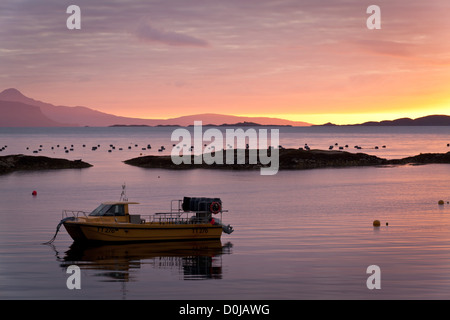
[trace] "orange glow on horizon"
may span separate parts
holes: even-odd
[[[342,113],[302,114],[266,114],[262,115],[250,114],[239,114],[239,116],[252,117],[261,117],[261,116],[273,118],[278,118],[293,121],[298,121],[310,123],[314,125],[319,125],[327,123],[331,123],[339,125],[353,124],[357,124],[372,121],[396,120],[402,118],[409,118],[414,119],[431,115],[450,115],[450,103],[447,105],[433,108],[406,110],[402,110],[391,112],[357,113],[352,113],[348,112]]]
[[[358,107],[343,109],[343,111],[318,112],[316,113],[297,111],[293,108],[292,112],[274,112],[274,108],[270,106],[266,106],[266,108],[260,108],[258,113],[251,113],[231,112],[227,112],[226,108],[207,110],[197,110],[188,108],[182,112],[178,110],[171,112],[170,108],[150,109],[148,113],[137,113],[129,108],[125,110],[119,109],[114,112],[115,115],[127,117],[147,119],[159,119],[164,120],[168,119],[207,113],[246,117],[260,117],[275,118],[293,121],[306,122],[315,125],[330,123],[341,125],[362,123],[370,121],[374,121],[393,120],[401,118],[409,118],[413,119],[431,115],[450,115],[450,99],[435,99],[436,103],[426,103],[426,97],[413,97],[416,101],[417,105],[411,105],[407,104],[402,108],[390,108],[386,107],[377,109],[373,107],[371,112],[359,112]],[[428,97],[429,101],[434,100]]]

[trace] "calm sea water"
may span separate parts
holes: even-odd
[[[156,150],[163,144],[170,153],[172,128],[0,128],[0,147],[8,145],[0,155],[20,153],[29,154],[39,149],[42,155],[84,160],[93,164],[92,168],[77,170],[54,170],[34,172],[17,172],[0,176],[0,299],[281,299],[450,299],[450,203],[450,165],[403,166],[283,171],[273,176],[261,176],[258,171],[194,170],[182,171],[138,168],[126,165],[121,161],[144,154],[163,154]],[[222,219],[234,226],[235,232],[230,235],[223,234],[221,241],[120,245],[80,248],[75,246],[65,230],[61,229],[53,245],[42,245],[53,236],[63,209],[91,210],[103,201],[119,199],[123,182],[127,185],[128,199],[142,203],[134,208],[136,213],[146,214],[169,209],[171,200],[189,196],[220,197],[228,211]],[[286,147],[300,147],[306,143],[313,148],[328,149],[329,144],[349,145],[348,151],[354,152],[354,145],[364,146],[360,151],[388,158],[398,158],[425,152],[447,152],[450,141],[450,127],[415,127],[355,128],[282,128],[280,143]],[[70,264],[81,267],[81,290],[69,290],[65,284],[69,276],[65,271]],[[370,265],[379,265],[381,273],[381,289],[368,290],[366,283],[369,276],[366,272]],[[376,219],[381,220],[381,227],[375,229],[371,223]],[[151,150],[141,150],[149,144],[153,145]],[[93,145],[100,146],[95,152],[90,149]],[[35,198],[31,194],[33,189],[39,192]],[[65,154],[64,147],[74,149]],[[446,205],[437,205],[442,198]]]

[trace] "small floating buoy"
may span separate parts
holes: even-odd
[[[375,227],[379,227],[380,225],[380,221],[378,220],[374,220],[373,223],[374,228]]]
[[[386,226],[388,226],[388,222],[386,222]]]
[[[439,200],[438,203],[440,205],[444,205],[444,201],[443,200]]]
[[[32,190],[32,195],[35,196],[37,196],[37,192],[35,189],[33,192]]]

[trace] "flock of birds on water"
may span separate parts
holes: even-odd
[[[348,149],[349,145],[347,144],[343,146],[337,143],[329,146],[328,150],[341,150]],[[74,151],[74,146],[72,143],[69,147],[66,146],[62,147],[65,153],[70,153],[68,152]],[[43,151],[43,145],[39,145],[39,147],[31,152],[35,154]],[[302,147],[297,148],[300,150],[311,150],[310,146],[307,143]],[[139,149],[142,151],[146,151],[152,149],[151,143],[146,146]],[[112,153],[111,152],[117,148],[112,143],[109,146],[108,152]],[[101,146],[99,143],[98,145],[92,146],[91,149],[93,151],[98,150]],[[51,146],[51,150],[60,149],[60,145],[59,144],[55,146]],[[162,152],[167,149],[162,145],[158,150],[158,152]],[[6,150],[8,146],[4,144],[4,146],[0,148],[0,152]],[[359,150],[364,148],[356,144],[353,148]],[[190,146],[188,151],[193,151],[195,146]],[[379,149],[379,146],[368,148],[364,149]],[[180,145],[173,144],[172,147],[180,148]],[[282,145],[278,145],[278,149],[285,149]],[[139,148],[139,144],[134,144],[134,148]],[[124,150],[123,146],[118,148],[119,151]],[[132,150],[132,146],[127,146],[128,150]],[[229,143],[226,147],[231,148],[234,146],[231,146]],[[82,148],[86,148],[86,144],[82,144]],[[249,144],[246,144],[246,149],[249,149]],[[214,149],[214,146],[209,146],[210,149]],[[447,143],[447,147],[450,147],[450,143]],[[187,148],[186,143],[182,147]],[[386,148],[386,145],[384,145],[380,148]],[[30,150],[30,147],[26,147],[26,150]],[[269,149],[274,147],[270,145]],[[208,144],[204,144],[205,148]]]

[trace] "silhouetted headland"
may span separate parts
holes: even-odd
[[[70,160],[57,158],[53,158],[41,156],[30,156],[20,154],[16,155],[9,155],[0,157],[0,174],[3,174],[21,170],[38,170],[61,169],[66,169],[85,168],[92,167],[92,165],[88,163],[84,162],[80,160]]]
[[[408,118],[401,118],[393,120],[374,121],[370,121],[358,124],[337,125],[330,122],[318,126],[450,126],[450,116],[446,115],[430,115],[414,119]]]
[[[417,164],[415,165],[424,164],[449,164],[450,162],[450,152],[446,152],[448,153],[425,153],[410,157],[402,158],[404,159],[394,160],[389,160],[391,164]]]
[[[363,153],[352,153],[345,151],[322,150],[279,149],[279,170],[295,170],[334,167],[375,166],[416,164],[439,163],[450,163],[450,152],[442,154],[438,153],[434,154],[421,154],[413,157],[409,157],[401,159],[392,159],[390,160]],[[200,164],[195,164],[193,155],[191,155],[191,164],[174,164],[170,156],[146,156],[134,158],[124,161],[124,163],[135,166],[146,168],[187,169],[201,168],[208,169],[228,169],[241,170],[258,169],[265,166],[258,161],[256,164],[249,164],[249,150],[246,150],[245,157],[245,164],[236,164],[237,160],[232,164],[226,164],[226,151],[223,152],[223,164],[213,164],[209,165],[203,162]],[[238,153],[234,149],[235,161]]]

